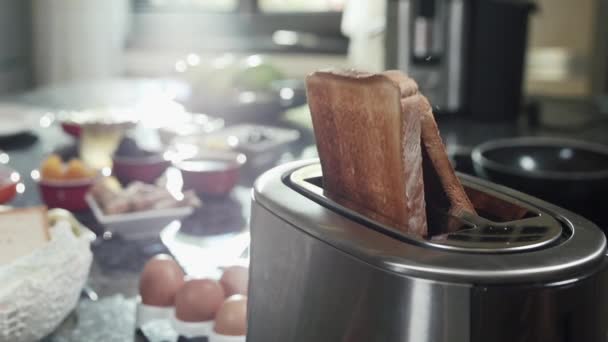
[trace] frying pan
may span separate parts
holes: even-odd
[[[604,229],[608,231],[608,205],[606,194],[608,190],[608,146],[568,139],[540,137],[521,137],[489,141],[477,146],[472,151],[473,168],[477,174],[494,182],[505,185],[554,203],[576,212],[594,221]]]

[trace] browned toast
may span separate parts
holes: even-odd
[[[382,74],[373,74],[354,72],[316,72],[306,78],[308,99],[324,177],[323,184],[326,196],[379,222],[407,232],[423,236],[427,234],[420,137],[421,112],[416,110],[403,110],[401,103],[403,98],[407,100],[410,96],[418,96],[416,83],[408,79],[401,79],[393,72]]]
[[[427,223],[430,230],[429,234],[438,234],[455,231],[461,227],[460,221],[450,219],[450,216],[460,217],[463,211],[470,213],[475,213],[475,209],[468,197],[455,173],[445,150],[431,107],[426,97],[419,93],[415,81],[398,71],[388,71],[383,72],[400,85],[402,98],[401,100],[403,111],[420,113],[421,123],[421,134],[424,181],[424,188],[427,210]]]
[[[448,225],[440,219],[440,216],[429,215],[434,208],[436,212],[445,213],[452,216],[458,217],[462,216],[462,212],[475,213],[474,207],[462,186],[449,160],[443,143],[430,105],[425,99],[426,107],[422,115],[421,124],[422,155],[423,159],[424,181],[425,194],[427,199],[427,213],[430,219],[428,225],[434,227],[431,234],[451,232],[459,229],[462,226],[455,221],[451,221]]]

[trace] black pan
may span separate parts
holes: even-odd
[[[562,206],[585,216],[608,229],[608,203],[607,199],[608,183],[608,146],[567,139],[536,137],[518,138],[495,140],[480,145],[473,149],[472,156],[474,169],[477,174],[492,181],[538,197]]]

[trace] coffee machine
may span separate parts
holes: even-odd
[[[488,121],[508,120],[516,117],[520,110],[529,14],[536,8],[533,2],[520,0],[387,0],[387,22],[385,47],[386,69],[401,69],[417,81],[423,93],[430,99],[438,113],[458,113]]]
[[[254,186],[252,210],[247,342],[488,342],[606,342],[608,330],[608,268],[605,235],[588,220],[550,204],[516,191],[469,176],[459,175],[465,189],[472,199],[478,214],[459,217],[465,228],[450,234],[427,238],[410,235],[378,223],[331,200],[324,195],[322,174],[318,159],[290,163],[274,168],[260,177]],[[521,219],[504,221],[495,209],[518,209],[525,213]]]

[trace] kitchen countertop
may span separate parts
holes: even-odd
[[[197,257],[187,256],[194,245],[204,256],[205,241],[240,239],[247,235],[250,197],[250,188],[262,169],[244,169],[239,185],[227,199],[202,199],[206,204],[196,218],[179,226],[167,227],[163,238],[134,241],[126,241],[117,236],[107,235],[90,214],[84,213],[77,216],[98,234],[98,238],[92,245],[94,260],[86,293],[78,308],[47,341],[106,341],[115,339],[124,340],[125,336],[133,336],[134,298],[137,294],[138,275],[146,260],[158,253],[172,252],[188,271],[204,273],[209,270],[197,268]],[[603,118],[582,118],[570,114],[570,118],[577,117],[578,123],[566,125],[532,125],[524,119],[516,123],[495,124],[472,122],[460,117],[444,116],[439,118],[439,125],[449,152],[459,154],[467,154],[474,145],[491,139],[526,135],[545,136],[562,136],[608,144],[607,124]],[[25,191],[9,204],[20,207],[41,204],[37,189],[30,175],[44,157],[55,150],[67,154],[74,153],[76,142],[61,131],[60,125],[54,124],[49,127],[36,127],[33,133],[10,139],[0,139],[0,149],[9,154],[9,165],[21,173],[25,186]],[[62,108],[78,108],[92,105],[81,100],[105,91],[112,94],[112,87],[98,85],[87,90],[81,86],[76,94],[73,87],[59,87],[52,90],[31,92],[8,100],[34,106],[40,109],[53,111]],[[306,108],[289,111],[285,118],[272,124],[300,130],[301,136],[299,141],[291,145],[277,157],[277,163],[303,158],[316,157],[316,152],[309,118]],[[129,80],[123,85],[125,89],[131,89],[138,101],[146,96],[145,88],[158,83],[153,81]],[[122,94],[113,104],[112,97],[106,94],[96,105],[123,105],[133,100]],[[189,249],[181,259],[179,253],[182,248]],[[232,257],[237,258],[242,251],[236,251]]]
[[[267,165],[261,169],[245,167],[241,173],[239,184],[227,198],[202,198],[204,205],[190,218],[179,224],[173,224],[164,229],[160,237],[134,241],[125,240],[118,234],[112,235],[104,232],[104,228],[97,223],[91,213],[76,213],[77,218],[96,233],[98,237],[91,246],[94,257],[87,286],[77,309],[46,341],[103,341],[136,339],[134,332],[134,305],[138,290],[138,278],[145,262],[157,253],[172,253],[189,274],[197,276],[218,276],[217,265],[227,265],[239,261],[248,243],[248,221],[250,206],[250,190],[254,181]],[[43,89],[2,100],[29,106],[50,118],[59,110],[98,107],[128,106],[158,95],[159,91],[158,82],[147,80],[121,80],[117,82],[105,82]],[[18,207],[34,206],[42,203],[38,193],[37,185],[30,174],[49,153],[58,153],[65,157],[77,156],[77,141],[63,132],[59,124],[46,119],[40,121],[45,124],[33,128],[31,133],[0,139],[0,150],[10,155],[8,165],[20,173],[25,190],[7,205]],[[306,147],[312,145],[311,132],[301,129],[301,140],[283,150],[281,162],[299,158]],[[170,340],[160,328],[149,340]],[[289,123],[281,122],[279,126],[293,126]]]

